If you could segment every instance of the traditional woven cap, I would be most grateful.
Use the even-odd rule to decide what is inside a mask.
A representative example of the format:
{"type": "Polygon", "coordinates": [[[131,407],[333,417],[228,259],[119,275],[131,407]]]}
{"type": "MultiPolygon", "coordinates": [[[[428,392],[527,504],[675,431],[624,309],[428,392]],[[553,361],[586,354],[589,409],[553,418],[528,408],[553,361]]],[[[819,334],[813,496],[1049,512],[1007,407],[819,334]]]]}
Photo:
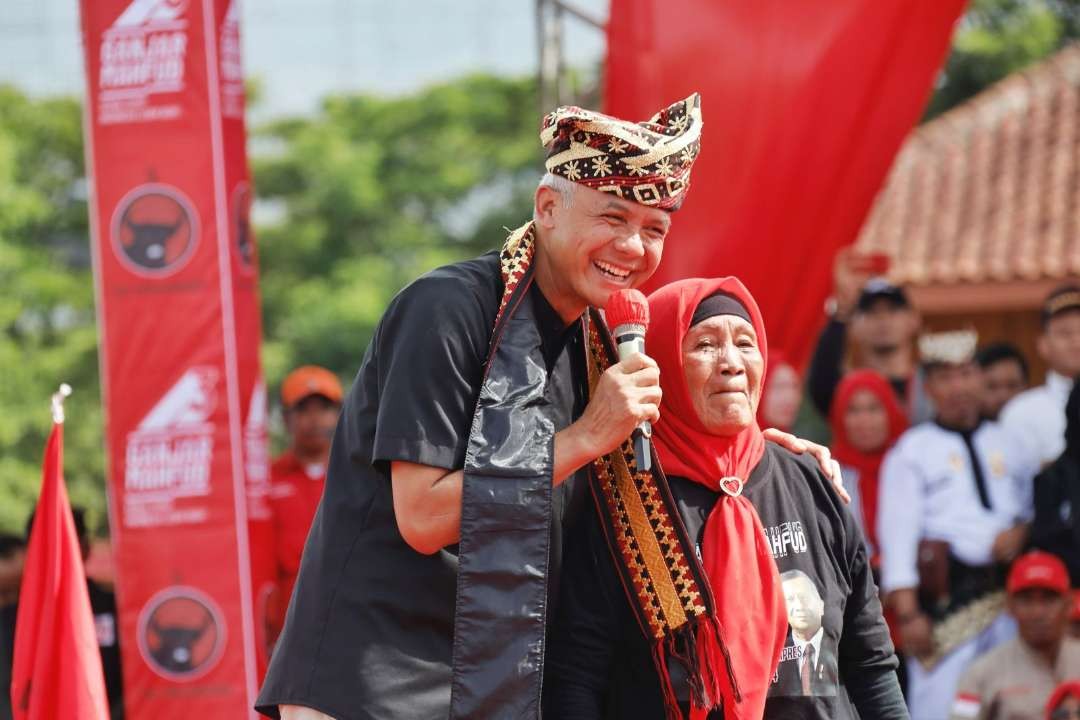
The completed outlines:
{"type": "Polygon", "coordinates": [[[645,205],[668,210],[679,209],[688,188],[691,169],[699,153],[702,122],[699,94],[695,93],[658,113],[646,122],[634,123],[573,106],[561,107],[544,117],[539,137],[547,151],[546,167],[549,172],[585,186],[645,205]]]}
{"type": "Polygon", "coordinates": [[[342,388],[339,380],[332,372],[322,367],[313,365],[307,365],[295,369],[282,381],[281,392],[282,402],[285,408],[291,408],[306,398],[315,395],[323,396],[336,403],[340,403],[343,396],[342,388]]]}
{"type": "Polygon", "coordinates": [[[920,337],[918,343],[921,361],[925,364],[964,364],[972,361],[975,355],[978,338],[976,331],[972,330],[958,330],[926,334],[920,337]]]}
{"type": "Polygon", "coordinates": [[[1069,284],[1058,287],[1047,297],[1042,309],[1042,318],[1044,324],[1056,315],[1072,310],[1080,310],[1080,286],[1073,284],[1069,284]]]}

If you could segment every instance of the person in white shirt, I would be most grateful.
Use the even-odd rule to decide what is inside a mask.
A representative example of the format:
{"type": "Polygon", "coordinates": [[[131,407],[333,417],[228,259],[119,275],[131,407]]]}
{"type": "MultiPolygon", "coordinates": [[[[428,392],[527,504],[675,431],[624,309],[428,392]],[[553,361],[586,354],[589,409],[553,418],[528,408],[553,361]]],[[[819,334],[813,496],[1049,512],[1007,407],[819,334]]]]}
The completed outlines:
{"type": "Polygon", "coordinates": [[[912,718],[930,720],[947,717],[959,677],[974,656],[1015,634],[1015,625],[1003,614],[1005,565],[1018,555],[1027,539],[1027,523],[1032,513],[1032,480],[1038,465],[1020,442],[997,423],[983,419],[980,410],[981,375],[973,360],[977,338],[972,330],[924,336],[919,342],[928,392],[937,410],[936,418],[905,431],[883,462],[877,519],[882,565],[882,589],[896,614],[902,651],[907,655],[908,687],[907,698],[912,718]]]}
{"type": "Polygon", "coordinates": [[[1058,287],[1047,297],[1042,310],[1043,331],[1039,338],[1037,349],[1049,368],[1044,384],[1021,393],[1007,403],[1001,412],[1000,422],[1023,442],[1043,465],[1053,462],[1064,451],[1065,405],[1075,377],[1080,374],[1080,285],[1071,284],[1058,287]]]}

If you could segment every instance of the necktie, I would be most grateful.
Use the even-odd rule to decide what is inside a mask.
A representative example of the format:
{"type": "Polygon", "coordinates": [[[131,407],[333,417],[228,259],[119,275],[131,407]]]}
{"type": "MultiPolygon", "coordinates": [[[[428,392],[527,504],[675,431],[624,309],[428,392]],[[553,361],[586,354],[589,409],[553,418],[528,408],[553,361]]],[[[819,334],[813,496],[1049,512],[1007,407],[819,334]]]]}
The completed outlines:
{"type": "Polygon", "coordinates": [[[801,670],[802,695],[811,695],[811,682],[813,671],[815,656],[815,650],[813,645],[808,643],[804,648],[803,662],[801,670]]]}

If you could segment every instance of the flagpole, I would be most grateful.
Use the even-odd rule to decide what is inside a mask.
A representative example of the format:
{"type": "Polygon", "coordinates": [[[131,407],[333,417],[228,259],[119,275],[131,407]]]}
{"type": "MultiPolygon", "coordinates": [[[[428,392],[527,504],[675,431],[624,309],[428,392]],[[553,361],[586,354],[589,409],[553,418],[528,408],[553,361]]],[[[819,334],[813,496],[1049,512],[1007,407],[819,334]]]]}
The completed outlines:
{"type": "Polygon", "coordinates": [[[64,410],[64,400],[71,395],[72,389],[70,385],[66,383],[62,383],[57,392],[52,394],[51,399],[51,410],[53,422],[57,424],[63,424],[65,419],[64,410]]]}

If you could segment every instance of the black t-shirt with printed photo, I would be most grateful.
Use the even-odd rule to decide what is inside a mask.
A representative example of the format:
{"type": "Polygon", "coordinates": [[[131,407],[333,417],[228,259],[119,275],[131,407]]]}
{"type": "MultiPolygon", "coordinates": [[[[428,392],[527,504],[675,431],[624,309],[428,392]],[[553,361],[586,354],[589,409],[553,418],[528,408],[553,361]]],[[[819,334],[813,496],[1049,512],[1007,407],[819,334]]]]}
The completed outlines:
{"type": "MultiPolygon", "coordinates": [[[[435,270],[406,287],[391,303],[380,322],[343,407],[332,444],[324,493],[306,544],[296,587],[257,705],[260,711],[276,717],[278,703],[308,706],[342,720],[445,720],[450,706],[451,653],[458,559],[455,546],[425,556],[406,545],[396,525],[389,467],[392,461],[406,461],[450,470],[462,468],[492,331],[503,290],[497,252],[435,270]]],[[[534,309],[549,377],[546,387],[555,428],[562,429],[581,413],[587,398],[587,371],[580,325],[567,328],[534,284],[534,309]]],[[[584,502],[585,481],[574,476],[554,490],[549,591],[557,598],[564,528],[572,524],[584,502]]]]}
{"type": "MultiPolygon", "coordinates": [[[[764,720],[887,720],[908,718],[896,677],[897,663],[858,526],[812,458],[795,455],[769,442],[761,463],[755,468],[743,491],[757,510],[783,582],[790,624],[781,660],[770,686],[764,720]]],[[[564,720],[646,720],[664,718],[662,697],[648,645],[633,616],[597,521],[583,524],[570,541],[560,607],[547,662],[545,718],[564,720]]],[[[700,540],[706,519],[720,496],[707,488],[684,478],[670,477],[671,489],[690,537],[700,540]]],[[[673,660],[668,663],[677,697],[688,702],[685,672],[673,660]]],[[[722,720],[723,712],[711,712],[710,720],[722,720]]]]}

